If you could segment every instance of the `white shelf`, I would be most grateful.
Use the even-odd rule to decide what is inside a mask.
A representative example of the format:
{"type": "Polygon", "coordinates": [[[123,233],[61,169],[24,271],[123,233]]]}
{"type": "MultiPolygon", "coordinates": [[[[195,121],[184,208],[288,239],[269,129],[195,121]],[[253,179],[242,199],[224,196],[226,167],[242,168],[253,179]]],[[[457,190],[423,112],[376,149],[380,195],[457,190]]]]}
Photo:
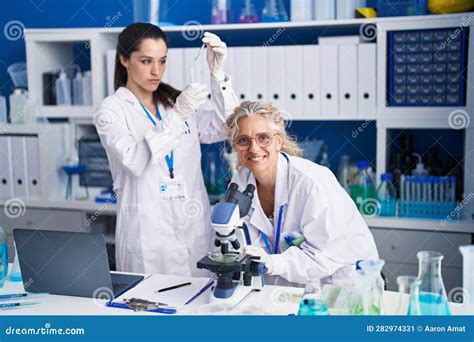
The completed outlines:
{"type": "Polygon", "coordinates": [[[49,118],[85,118],[92,117],[95,108],[92,106],[63,106],[50,105],[46,106],[42,106],[41,109],[42,115],[49,118]]]}
{"type": "Polygon", "coordinates": [[[431,219],[411,218],[389,217],[374,217],[372,218],[365,218],[367,225],[372,228],[400,229],[413,230],[438,231],[445,232],[467,233],[474,234],[474,222],[464,221],[452,221],[446,222],[444,226],[441,219],[431,219]]]}
{"type": "MultiPolygon", "coordinates": [[[[104,215],[115,215],[117,210],[117,204],[98,203],[87,201],[68,200],[60,201],[38,201],[24,200],[26,208],[49,209],[59,209],[80,211],[89,213],[93,213],[98,212],[104,215]]],[[[0,200],[0,206],[4,206],[7,201],[5,200],[0,200]]]]}
{"type": "MultiPolygon", "coordinates": [[[[454,19],[466,17],[473,14],[469,12],[463,13],[441,15],[410,16],[357,19],[346,19],[332,20],[312,21],[290,22],[254,23],[240,23],[217,25],[199,25],[199,30],[203,32],[208,31],[237,30],[275,29],[282,28],[312,28],[334,26],[354,26],[366,23],[396,23],[405,22],[409,20],[421,22],[427,22],[440,19],[454,19]]],[[[114,33],[119,34],[125,27],[108,28],[98,27],[96,28],[77,28],[79,29],[63,28],[55,29],[62,33],[66,36],[72,34],[79,37],[83,37],[87,36],[91,33],[97,33],[97,31],[105,33],[114,33]]],[[[26,29],[24,34],[28,35],[35,34],[39,37],[43,35],[45,41],[51,41],[50,34],[52,29],[26,29]]],[[[180,25],[174,26],[165,26],[159,27],[165,32],[182,32],[190,28],[188,26],[180,25]]],[[[73,38],[76,40],[81,38],[73,38]]]]}

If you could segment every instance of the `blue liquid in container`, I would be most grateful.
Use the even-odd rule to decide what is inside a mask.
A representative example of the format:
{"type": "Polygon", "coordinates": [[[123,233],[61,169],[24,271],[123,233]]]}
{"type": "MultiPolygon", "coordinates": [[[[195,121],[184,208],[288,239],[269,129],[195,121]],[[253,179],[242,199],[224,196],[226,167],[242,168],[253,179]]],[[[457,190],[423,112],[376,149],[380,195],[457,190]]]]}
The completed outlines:
{"type": "MultiPolygon", "coordinates": [[[[447,300],[445,297],[438,294],[432,293],[421,292],[419,296],[419,303],[421,312],[419,314],[424,315],[451,315],[451,314],[447,300]]],[[[418,314],[415,310],[412,307],[411,301],[408,310],[408,315],[418,314]]]]}
{"type": "Polygon", "coordinates": [[[328,315],[328,309],[326,304],[323,300],[317,299],[307,298],[303,298],[300,304],[299,308],[298,315],[307,316],[317,316],[328,315]]]}

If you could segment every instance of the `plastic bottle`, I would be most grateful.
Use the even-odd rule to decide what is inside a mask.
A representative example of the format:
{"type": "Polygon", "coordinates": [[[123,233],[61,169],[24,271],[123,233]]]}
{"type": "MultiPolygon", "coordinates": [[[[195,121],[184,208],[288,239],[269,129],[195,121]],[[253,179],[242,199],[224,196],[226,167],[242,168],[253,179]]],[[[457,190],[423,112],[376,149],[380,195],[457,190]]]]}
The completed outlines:
{"type": "Polygon", "coordinates": [[[291,8],[291,20],[292,22],[301,21],[311,21],[313,18],[313,0],[291,0],[290,4],[291,8]]]}
{"type": "Polygon", "coordinates": [[[414,170],[412,170],[411,175],[413,176],[417,176],[421,178],[428,175],[428,171],[426,170],[422,161],[421,155],[420,155],[417,153],[413,153],[418,159],[418,161],[414,170]]]}
{"type": "Polygon", "coordinates": [[[6,103],[6,99],[4,96],[0,95],[0,124],[3,124],[8,123],[7,108],[6,103]]]}
{"type": "Polygon", "coordinates": [[[83,99],[82,104],[86,106],[91,106],[92,104],[92,78],[91,80],[92,75],[90,70],[88,71],[84,71],[82,75],[82,87],[83,99]]]}
{"type": "Polygon", "coordinates": [[[232,18],[231,5],[229,0],[214,0],[212,2],[211,24],[227,24],[232,22],[232,18]]]}
{"type": "Polygon", "coordinates": [[[244,0],[244,1],[239,19],[239,23],[257,23],[261,20],[256,12],[254,4],[252,0],[244,0]]]}
{"type": "Polygon", "coordinates": [[[304,293],[300,303],[299,308],[298,315],[305,316],[320,316],[329,314],[327,306],[325,302],[322,297],[322,293],[320,285],[320,279],[318,271],[315,269],[308,269],[308,282],[306,283],[304,293]]]}
{"type": "Polygon", "coordinates": [[[59,78],[55,81],[56,95],[56,101],[57,105],[71,105],[72,101],[71,100],[71,81],[67,76],[66,72],[62,68],[61,71],[59,75],[59,78]]]}
{"type": "Polygon", "coordinates": [[[354,184],[351,185],[351,196],[354,201],[358,207],[360,212],[364,214],[371,214],[368,212],[364,212],[363,204],[365,203],[364,201],[370,198],[375,198],[376,195],[374,185],[372,180],[368,173],[368,169],[369,165],[367,161],[363,160],[357,162],[358,174],[355,180],[354,184]]]}
{"type": "Polygon", "coordinates": [[[347,191],[349,191],[349,167],[350,157],[347,155],[342,155],[340,159],[340,160],[337,173],[337,177],[339,182],[343,188],[347,191]]]}
{"type": "Polygon", "coordinates": [[[2,276],[6,277],[8,270],[8,250],[7,237],[6,233],[2,227],[0,225],[0,257],[3,259],[4,275],[2,276]]]}
{"type": "Polygon", "coordinates": [[[381,183],[377,190],[377,198],[380,203],[381,207],[380,216],[395,216],[396,212],[396,190],[392,182],[393,180],[393,175],[390,173],[382,173],[381,176],[381,183]]]}
{"type": "Polygon", "coordinates": [[[74,78],[72,81],[72,104],[75,105],[82,105],[83,103],[83,85],[82,74],[80,68],[77,66],[78,69],[74,78]]]}
{"type": "Polygon", "coordinates": [[[282,0],[266,0],[265,5],[262,11],[261,20],[263,22],[284,22],[289,20],[287,12],[285,8],[282,0]]]}
{"type": "Polygon", "coordinates": [[[28,108],[27,104],[28,100],[28,93],[26,89],[20,88],[16,88],[9,98],[10,104],[10,120],[13,125],[21,125],[25,124],[28,108]]]}
{"type": "Polygon", "coordinates": [[[330,164],[328,154],[328,147],[325,143],[322,148],[321,157],[322,155],[320,162],[319,160],[319,164],[328,168],[330,168],[330,164]]]}
{"type": "Polygon", "coordinates": [[[15,254],[14,261],[10,275],[10,281],[14,282],[18,282],[22,281],[22,277],[20,268],[17,250],[15,244],[15,254]]]}

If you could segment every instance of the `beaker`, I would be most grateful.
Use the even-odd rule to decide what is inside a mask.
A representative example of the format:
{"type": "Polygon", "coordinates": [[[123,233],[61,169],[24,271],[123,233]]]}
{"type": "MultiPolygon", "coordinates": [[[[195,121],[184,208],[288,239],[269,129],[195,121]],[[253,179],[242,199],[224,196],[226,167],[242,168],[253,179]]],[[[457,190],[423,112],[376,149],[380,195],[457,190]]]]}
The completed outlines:
{"type": "Polygon", "coordinates": [[[416,280],[416,276],[403,275],[396,278],[396,282],[397,280],[399,296],[397,308],[396,313],[398,315],[406,315],[408,311],[408,307],[409,297],[411,293],[411,287],[416,280]]]}
{"type": "Polygon", "coordinates": [[[467,245],[465,246],[460,246],[459,249],[463,257],[463,304],[470,303],[474,303],[474,245],[467,245]]]}
{"type": "Polygon", "coordinates": [[[355,285],[351,292],[349,306],[349,315],[380,315],[382,307],[383,283],[381,276],[381,271],[386,261],[378,259],[380,260],[364,260],[356,263],[356,270],[354,276],[355,285]]]}
{"type": "Polygon", "coordinates": [[[416,280],[419,283],[414,283],[411,290],[410,301],[408,315],[450,315],[450,311],[447,297],[441,274],[441,261],[444,256],[440,253],[432,251],[421,251],[416,254],[419,260],[419,272],[416,280]]]}

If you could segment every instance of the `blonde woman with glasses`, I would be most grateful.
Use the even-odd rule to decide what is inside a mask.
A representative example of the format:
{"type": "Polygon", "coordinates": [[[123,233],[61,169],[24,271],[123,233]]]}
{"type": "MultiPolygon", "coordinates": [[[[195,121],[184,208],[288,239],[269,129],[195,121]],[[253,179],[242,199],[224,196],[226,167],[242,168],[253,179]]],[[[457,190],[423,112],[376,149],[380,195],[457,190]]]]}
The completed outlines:
{"type": "Polygon", "coordinates": [[[372,235],[354,203],[329,169],[300,157],[301,151],[294,140],[288,136],[285,130],[283,115],[270,103],[244,101],[226,120],[228,136],[238,156],[239,165],[232,181],[238,184],[239,190],[243,190],[248,184],[254,184],[256,188],[251,210],[245,219],[250,233],[251,245],[246,248],[246,253],[253,256],[258,256],[268,269],[267,283],[296,286],[306,283],[308,269],[316,269],[320,276],[321,284],[332,283],[340,285],[353,285],[349,273],[359,259],[378,259],[378,254],[372,235]]]}

